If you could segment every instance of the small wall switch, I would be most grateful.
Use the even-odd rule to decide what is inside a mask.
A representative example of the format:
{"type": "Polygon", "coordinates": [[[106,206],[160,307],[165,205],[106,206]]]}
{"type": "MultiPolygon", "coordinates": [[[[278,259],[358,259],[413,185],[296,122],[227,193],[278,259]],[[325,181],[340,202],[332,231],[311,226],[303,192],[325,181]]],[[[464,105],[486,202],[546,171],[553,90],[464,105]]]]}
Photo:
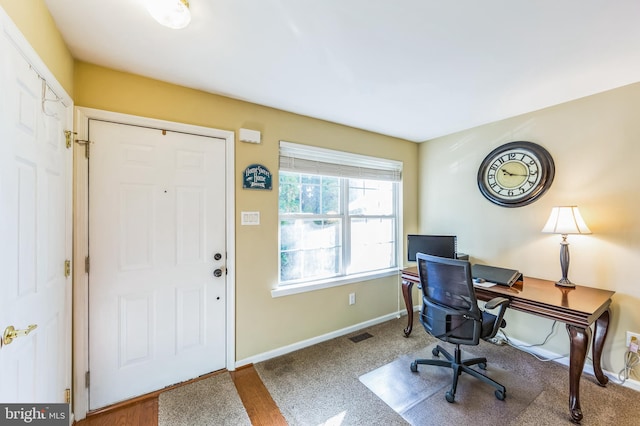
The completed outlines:
{"type": "Polygon", "coordinates": [[[248,212],[243,211],[242,213],[241,211],[241,225],[259,225],[260,223],[260,211],[248,212]]]}
{"type": "Polygon", "coordinates": [[[355,293],[350,293],[349,296],[349,305],[354,305],[356,302],[356,297],[355,293]]]}
{"type": "Polygon", "coordinates": [[[239,131],[239,138],[241,142],[245,142],[249,143],[260,144],[261,142],[261,135],[260,131],[253,130],[241,128],[239,131]]]}

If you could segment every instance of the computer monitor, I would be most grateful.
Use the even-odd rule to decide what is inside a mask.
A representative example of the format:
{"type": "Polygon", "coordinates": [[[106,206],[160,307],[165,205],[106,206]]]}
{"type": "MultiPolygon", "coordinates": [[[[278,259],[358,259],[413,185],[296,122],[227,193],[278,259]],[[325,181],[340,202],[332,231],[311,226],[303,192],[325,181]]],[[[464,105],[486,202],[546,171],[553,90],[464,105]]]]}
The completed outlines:
{"type": "Polygon", "coordinates": [[[455,259],[457,252],[457,237],[449,235],[423,235],[409,234],[407,237],[407,255],[408,261],[416,261],[416,253],[420,252],[431,255],[455,259]]]}

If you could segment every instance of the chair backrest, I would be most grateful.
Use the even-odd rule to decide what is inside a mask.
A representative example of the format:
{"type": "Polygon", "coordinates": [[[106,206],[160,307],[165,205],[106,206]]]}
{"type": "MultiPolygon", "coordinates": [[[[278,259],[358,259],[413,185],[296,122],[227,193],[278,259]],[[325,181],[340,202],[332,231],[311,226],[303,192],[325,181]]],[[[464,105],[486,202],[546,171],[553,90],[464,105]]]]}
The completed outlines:
{"type": "Polygon", "coordinates": [[[477,345],[480,339],[482,328],[482,314],[478,306],[473,285],[470,263],[466,260],[450,259],[419,253],[416,255],[423,299],[423,305],[420,317],[420,321],[428,332],[438,339],[456,344],[477,345]]]}

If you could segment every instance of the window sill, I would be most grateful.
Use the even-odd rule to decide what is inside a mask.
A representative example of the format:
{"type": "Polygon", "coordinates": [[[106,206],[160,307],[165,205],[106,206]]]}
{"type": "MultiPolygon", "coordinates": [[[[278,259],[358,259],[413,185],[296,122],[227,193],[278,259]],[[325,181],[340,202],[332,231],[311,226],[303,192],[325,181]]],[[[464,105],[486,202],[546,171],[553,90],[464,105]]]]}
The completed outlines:
{"type": "Polygon", "coordinates": [[[288,285],[277,287],[271,290],[272,299],[273,298],[308,292],[328,288],[359,282],[380,278],[397,275],[401,269],[397,268],[393,268],[371,273],[356,274],[343,277],[339,277],[298,284],[288,285]]]}

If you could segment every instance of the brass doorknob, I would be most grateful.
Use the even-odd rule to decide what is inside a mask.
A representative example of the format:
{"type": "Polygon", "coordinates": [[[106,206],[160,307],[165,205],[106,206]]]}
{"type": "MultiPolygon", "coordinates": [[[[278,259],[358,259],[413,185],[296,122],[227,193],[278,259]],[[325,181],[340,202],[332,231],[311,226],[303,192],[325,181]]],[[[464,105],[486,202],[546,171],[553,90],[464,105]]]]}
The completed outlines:
{"type": "Polygon", "coordinates": [[[11,343],[15,338],[28,335],[30,332],[37,328],[37,324],[31,324],[26,329],[18,330],[15,329],[14,326],[8,326],[4,331],[2,342],[3,345],[7,345],[11,343]]]}

